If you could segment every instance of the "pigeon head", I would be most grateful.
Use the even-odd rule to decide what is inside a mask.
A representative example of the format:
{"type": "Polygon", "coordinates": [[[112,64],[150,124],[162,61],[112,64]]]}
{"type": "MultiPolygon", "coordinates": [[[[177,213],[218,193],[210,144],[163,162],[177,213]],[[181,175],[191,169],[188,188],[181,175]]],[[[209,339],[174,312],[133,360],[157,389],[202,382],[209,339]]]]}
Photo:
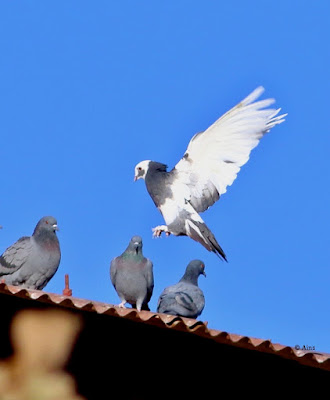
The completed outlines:
{"type": "Polygon", "coordinates": [[[59,230],[56,219],[54,217],[50,216],[46,216],[42,218],[41,218],[36,226],[34,231],[33,234],[34,236],[43,233],[50,232],[54,233],[59,230]]]}
{"type": "Polygon", "coordinates": [[[132,237],[128,246],[128,248],[127,250],[136,254],[142,253],[142,239],[141,237],[136,235],[132,237]]]}
{"type": "Polygon", "coordinates": [[[135,170],[134,182],[142,178],[143,179],[145,179],[147,172],[149,168],[150,160],[144,160],[146,161],[142,161],[136,165],[135,170]]]}
{"type": "Polygon", "coordinates": [[[180,281],[182,282],[183,281],[191,283],[197,286],[198,278],[201,274],[205,276],[206,278],[205,267],[205,266],[203,262],[199,260],[194,260],[190,262],[186,268],[185,274],[183,276],[180,281]]]}

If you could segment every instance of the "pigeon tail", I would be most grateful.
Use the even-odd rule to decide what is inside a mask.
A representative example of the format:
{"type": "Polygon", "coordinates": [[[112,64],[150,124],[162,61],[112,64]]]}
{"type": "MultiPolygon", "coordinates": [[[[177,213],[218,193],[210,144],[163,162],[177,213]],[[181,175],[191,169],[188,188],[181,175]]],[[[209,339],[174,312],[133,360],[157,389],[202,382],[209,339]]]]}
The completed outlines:
{"type": "Polygon", "coordinates": [[[187,230],[188,236],[201,244],[208,250],[213,252],[221,259],[228,262],[225,254],[223,250],[217,241],[214,235],[203,221],[196,221],[192,219],[187,219],[187,230]]]}

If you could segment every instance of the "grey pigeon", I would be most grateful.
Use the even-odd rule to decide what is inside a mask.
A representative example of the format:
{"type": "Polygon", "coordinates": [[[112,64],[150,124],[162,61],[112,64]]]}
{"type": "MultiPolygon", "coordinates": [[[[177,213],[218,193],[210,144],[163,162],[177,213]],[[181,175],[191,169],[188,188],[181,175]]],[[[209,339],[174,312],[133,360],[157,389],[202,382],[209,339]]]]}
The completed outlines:
{"type": "Polygon", "coordinates": [[[199,214],[212,206],[235,180],[240,169],[248,160],[251,150],[256,147],[263,135],[276,125],[282,123],[286,114],[278,116],[280,109],[266,108],[272,104],[275,100],[269,99],[254,102],[260,96],[264,89],[259,87],[237,105],[226,113],[206,130],[193,136],[183,157],[169,173],[165,164],[149,160],[142,161],[136,165],[134,180],[144,179],[149,194],[165,220],[166,225],[160,225],[153,229],[154,236],[160,237],[163,231],[167,235],[188,236],[201,244],[208,250],[213,252],[223,259],[227,261],[226,256],[213,234],[203,221],[199,214]]]}
{"type": "Polygon", "coordinates": [[[0,280],[4,279],[6,284],[15,285],[30,289],[43,289],[56,272],[60,262],[61,255],[59,243],[56,233],[58,229],[56,218],[49,216],[45,216],[39,221],[34,230],[32,236],[28,237],[23,237],[6,249],[4,253],[0,256],[0,280]]]}
{"type": "Polygon", "coordinates": [[[154,283],[153,272],[153,265],[151,261],[143,256],[142,249],[142,238],[139,236],[133,236],[126,249],[122,254],[111,261],[110,270],[110,275],[111,281],[121,301],[118,307],[125,307],[126,302],[130,304],[139,311],[144,310],[149,310],[148,303],[149,302],[153,292],[154,283]]]}
{"type": "Polygon", "coordinates": [[[197,318],[202,312],[205,305],[205,300],[203,292],[198,286],[198,277],[202,274],[206,276],[204,269],[205,267],[203,262],[199,260],[194,260],[189,263],[183,276],[178,283],[164,289],[160,296],[158,301],[157,312],[191,318],[197,318]]]}

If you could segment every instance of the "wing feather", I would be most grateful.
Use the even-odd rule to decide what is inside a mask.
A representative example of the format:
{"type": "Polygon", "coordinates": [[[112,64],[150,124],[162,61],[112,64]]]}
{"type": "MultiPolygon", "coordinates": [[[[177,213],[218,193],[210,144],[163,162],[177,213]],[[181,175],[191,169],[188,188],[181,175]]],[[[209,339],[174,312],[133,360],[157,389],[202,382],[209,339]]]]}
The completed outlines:
{"type": "Polygon", "coordinates": [[[23,266],[27,260],[28,256],[32,249],[33,245],[32,241],[30,237],[22,237],[16,242],[5,250],[5,251],[0,257],[0,275],[12,274],[23,266]]]}
{"type": "Polygon", "coordinates": [[[221,117],[205,131],[197,133],[191,140],[183,157],[177,164],[172,171],[176,179],[174,184],[185,188],[185,192],[189,192],[189,201],[197,212],[203,212],[218,200],[219,198],[235,180],[240,169],[248,160],[251,152],[258,144],[262,136],[274,126],[283,122],[286,114],[278,115],[280,109],[269,108],[264,109],[274,103],[274,99],[267,99],[254,102],[264,91],[263,87],[258,87],[248,96],[221,117]]]}
{"type": "Polygon", "coordinates": [[[150,300],[153,292],[154,286],[153,268],[153,264],[150,259],[146,259],[146,266],[145,271],[147,283],[147,304],[150,300]]]}
{"type": "Polygon", "coordinates": [[[110,278],[113,285],[116,289],[116,278],[118,262],[120,262],[120,259],[117,257],[116,257],[111,261],[110,266],[110,278]]]}

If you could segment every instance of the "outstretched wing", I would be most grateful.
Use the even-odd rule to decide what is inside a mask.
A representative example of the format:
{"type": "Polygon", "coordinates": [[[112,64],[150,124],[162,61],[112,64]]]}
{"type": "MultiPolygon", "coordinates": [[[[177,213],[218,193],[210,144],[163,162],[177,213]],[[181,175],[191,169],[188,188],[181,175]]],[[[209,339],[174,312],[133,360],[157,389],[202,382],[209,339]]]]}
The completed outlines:
{"type": "Polygon", "coordinates": [[[16,242],[5,250],[5,251],[0,257],[0,276],[5,275],[11,274],[15,272],[21,268],[25,263],[31,251],[33,245],[32,241],[30,237],[22,237],[16,242]]]}
{"type": "Polygon", "coordinates": [[[251,150],[258,145],[260,138],[274,126],[283,122],[286,114],[278,115],[280,109],[266,108],[275,102],[273,98],[254,102],[264,91],[263,87],[258,87],[247,97],[221,117],[205,131],[197,134],[192,138],[183,157],[171,171],[174,177],[174,185],[185,187],[186,191],[190,196],[189,201],[197,212],[202,212],[214,204],[233,182],[241,168],[248,160],[251,150]]]}

